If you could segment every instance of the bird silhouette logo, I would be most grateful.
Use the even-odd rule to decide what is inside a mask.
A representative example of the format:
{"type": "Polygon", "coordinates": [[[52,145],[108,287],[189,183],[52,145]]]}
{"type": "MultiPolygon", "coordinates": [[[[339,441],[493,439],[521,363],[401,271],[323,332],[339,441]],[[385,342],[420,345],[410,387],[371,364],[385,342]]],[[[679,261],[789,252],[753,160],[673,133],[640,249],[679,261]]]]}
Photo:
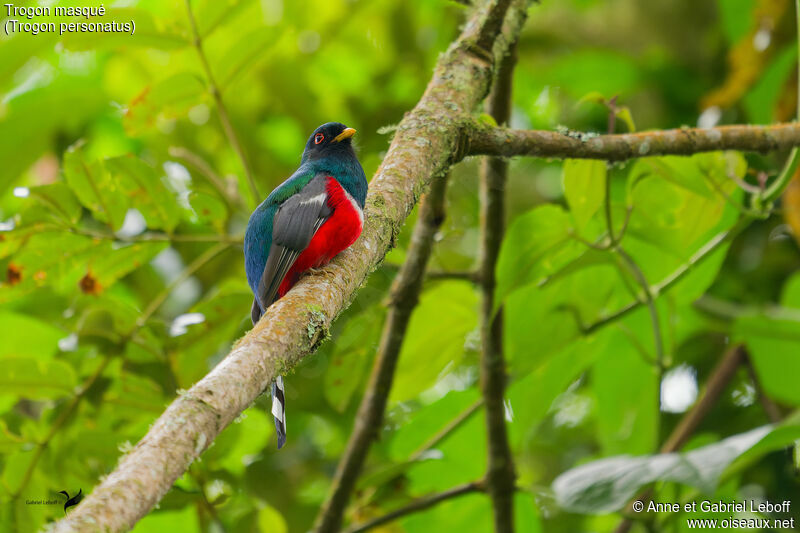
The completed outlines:
{"type": "Polygon", "coordinates": [[[82,489],[79,489],[79,492],[72,497],[70,497],[67,491],[59,491],[59,493],[63,494],[67,499],[64,505],[64,509],[65,515],[68,508],[77,505],[82,499],[82,489]]]}

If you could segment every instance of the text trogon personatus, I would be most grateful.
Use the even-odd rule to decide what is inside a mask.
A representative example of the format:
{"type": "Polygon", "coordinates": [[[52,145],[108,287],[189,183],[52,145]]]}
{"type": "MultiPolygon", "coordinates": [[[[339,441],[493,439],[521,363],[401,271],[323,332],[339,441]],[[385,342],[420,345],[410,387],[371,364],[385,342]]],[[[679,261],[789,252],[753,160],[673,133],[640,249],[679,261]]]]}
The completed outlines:
{"type": "MultiPolygon", "coordinates": [[[[245,266],[248,284],[255,295],[251,311],[252,323],[256,324],[269,305],[284,296],[306,270],[323,265],[352,244],[360,236],[363,226],[363,211],[368,186],[364,172],[350,141],[356,130],[339,123],[327,123],[317,128],[307,141],[299,168],[258,206],[249,219],[244,240],[245,266]]],[[[275,421],[279,449],[286,441],[285,396],[282,377],[278,376],[272,386],[272,411],[275,421]]]]}

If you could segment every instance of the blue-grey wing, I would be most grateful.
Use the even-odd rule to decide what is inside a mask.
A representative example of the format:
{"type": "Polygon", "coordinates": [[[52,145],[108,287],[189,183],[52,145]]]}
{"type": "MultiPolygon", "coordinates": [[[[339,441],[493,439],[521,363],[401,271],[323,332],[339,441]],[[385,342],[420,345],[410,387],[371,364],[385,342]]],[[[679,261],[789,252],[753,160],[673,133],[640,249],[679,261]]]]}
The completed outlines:
{"type": "Polygon", "coordinates": [[[272,242],[265,267],[259,283],[257,297],[251,312],[251,318],[255,324],[263,311],[277,299],[278,288],[301,252],[307,248],[313,236],[320,227],[331,215],[332,211],[327,202],[327,175],[320,173],[315,176],[305,187],[282,203],[274,215],[272,242]]]}

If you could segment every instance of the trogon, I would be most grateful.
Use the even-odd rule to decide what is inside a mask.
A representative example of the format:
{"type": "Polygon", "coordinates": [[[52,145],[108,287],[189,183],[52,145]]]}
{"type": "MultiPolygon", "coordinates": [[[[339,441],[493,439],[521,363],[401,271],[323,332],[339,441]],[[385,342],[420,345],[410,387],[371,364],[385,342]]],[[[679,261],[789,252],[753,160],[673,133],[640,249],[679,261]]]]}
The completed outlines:
{"type": "MultiPolygon", "coordinates": [[[[248,284],[255,295],[250,315],[254,326],[272,302],[284,296],[306,270],[323,265],[352,244],[360,236],[363,226],[363,212],[368,185],[364,171],[356,156],[350,140],[357,131],[340,123],[332,122],[318,127],[307,141],[299,167],[290,177],[270,193],[251,215],[246,230],[244,240],[245,267],[248,284]]],[[[286,437],[285,398],[282,376],[278,376],[272,386],[272,413],[275,420],[279,449],[285,444],[286,437]]]]}

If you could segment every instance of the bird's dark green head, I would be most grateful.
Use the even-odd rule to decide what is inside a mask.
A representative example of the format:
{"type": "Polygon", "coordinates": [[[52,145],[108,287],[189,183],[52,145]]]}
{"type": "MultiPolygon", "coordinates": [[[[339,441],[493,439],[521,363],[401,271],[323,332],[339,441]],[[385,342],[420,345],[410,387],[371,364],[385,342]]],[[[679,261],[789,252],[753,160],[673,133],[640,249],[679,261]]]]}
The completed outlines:
{"type": "Polygon", "coordinates": [[[352,146],[351,141],[352,136],[356,133],[356,129],[346,127],[343,123],[331,122],[319,126],[310,136],[305,147],[302,158],[303,162],[316,160],[338,155],[346,155],[355,157],[355,153],[352,146]]]}

